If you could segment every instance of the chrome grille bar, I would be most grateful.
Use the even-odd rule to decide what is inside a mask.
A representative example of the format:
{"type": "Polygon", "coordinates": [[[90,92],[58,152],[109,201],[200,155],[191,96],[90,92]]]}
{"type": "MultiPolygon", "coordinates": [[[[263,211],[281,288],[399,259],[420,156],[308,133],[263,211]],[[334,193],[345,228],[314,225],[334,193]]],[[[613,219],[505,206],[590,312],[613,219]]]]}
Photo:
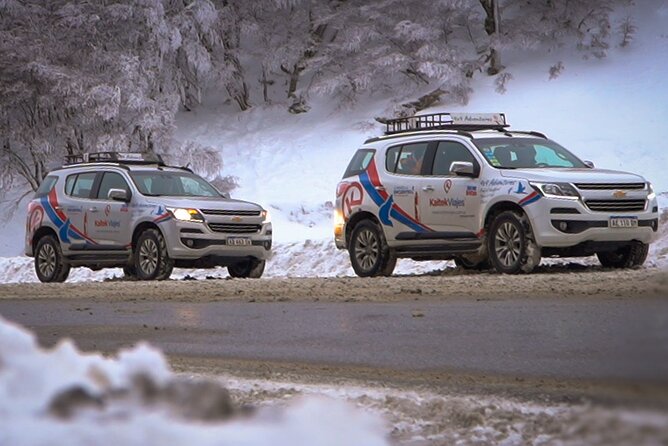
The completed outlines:
{"type": "Polygon", "coordinates": [[[642,182],[638,183],[576,183],[575,185],[578,189],[585,190],[642,190],[646,188],[646,184],[642,182]]]}

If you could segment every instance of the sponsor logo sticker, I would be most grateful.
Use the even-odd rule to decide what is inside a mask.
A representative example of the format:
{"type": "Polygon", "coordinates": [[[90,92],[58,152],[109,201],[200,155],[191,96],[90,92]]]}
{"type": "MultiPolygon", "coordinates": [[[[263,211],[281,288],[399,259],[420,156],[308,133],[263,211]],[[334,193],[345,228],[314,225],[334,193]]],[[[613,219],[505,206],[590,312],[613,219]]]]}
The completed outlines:
{"type": "Polygon", "coordinates": [[[452,207],[457,208],[465,206],[465,200],[460,198],[431,198],[429,201],[429,205],[432,207],[452,207]]]}
{"type": "Polygon", "coordinates": [[[450,179],[446,179],[444,183],[444,190],[446,194],[449,193],[450,190],[452,186],[452,182],[450,179]]]}
{"type": "Polygon", "coordinates": [[[466,195],[469,196],[477,196],[477,186],[467,186],[466,191],[466,195]]]}

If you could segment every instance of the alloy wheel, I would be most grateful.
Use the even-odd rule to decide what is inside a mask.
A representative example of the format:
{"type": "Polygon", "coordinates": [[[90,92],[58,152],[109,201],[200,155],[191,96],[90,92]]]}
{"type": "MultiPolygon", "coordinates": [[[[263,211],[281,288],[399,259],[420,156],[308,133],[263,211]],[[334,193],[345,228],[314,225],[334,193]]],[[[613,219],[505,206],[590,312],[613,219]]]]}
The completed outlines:
{"type": "Polygon", "coordinates": [[[140,248],[139,253],[139,264],[142,270],[145,274],[150,275],[154,272],[157,266],[159,258],[159,252],[158,247],[154,240],[149,238],[144,240],[140,248]]]}
{"type": "Polygon", "coordinates": [[[56,264],[57,260],[56,256],[56,252],[54,248],[51,244],[45,243],[41,248],[38,255],[38,267],[42,275],[47,278],[52,276],[56,268],[56,264]]]}
{"type": "Polygon", "coordinates": [[[511,267],[517,262],[520,256],[521,248],[521,235],[517,226],[510,222],[503,222],[496,232],[494,242],[494,247],[498,260],[506,267],[511,267]]]}
{"type": "Polygon", "coordinates": [[[360,231],[355,241],[354,254],[358,264],[367,271],[373,268],[377,261],[380,253],[378,236],[374,232],[368,229],[360,231]]]}

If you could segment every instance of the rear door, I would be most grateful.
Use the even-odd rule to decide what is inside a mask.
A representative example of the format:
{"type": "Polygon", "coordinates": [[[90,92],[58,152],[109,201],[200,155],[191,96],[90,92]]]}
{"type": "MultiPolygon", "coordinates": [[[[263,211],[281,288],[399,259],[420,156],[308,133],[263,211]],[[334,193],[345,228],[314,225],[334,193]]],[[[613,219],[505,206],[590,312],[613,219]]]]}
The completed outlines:
{"type": "Polygon", "coordinates": [[[431,181],[423,175],[430,169],[427,162],[433,143],[428,141],[403,144],[391,147],[386,150],[385,165],[386,174],[383,183],[390,201],[379,209],[379,218],[384,225],[393,227],[386,232],[398,240],[411,240],[416,233],[429,231],[423,223],[419,204],[421,197],[422,189],[428,186],[431,181]]]}
{"type": "Polygon", "coordinates": [[[90,171],[86,172],[74,173],[66,176],[64,191],[64,195],[60,201],[60,207],[66,215],[69,226],[67,232],[68,236],[66,240],[60,235],[64,242],[71,243],[71,249],[81,249],[86,245],[94,244],[91,235],[91,230],[93,223],[91,218],[90,209],[92,201],[91,197],[97,176],[97,172],[90,171]]]}

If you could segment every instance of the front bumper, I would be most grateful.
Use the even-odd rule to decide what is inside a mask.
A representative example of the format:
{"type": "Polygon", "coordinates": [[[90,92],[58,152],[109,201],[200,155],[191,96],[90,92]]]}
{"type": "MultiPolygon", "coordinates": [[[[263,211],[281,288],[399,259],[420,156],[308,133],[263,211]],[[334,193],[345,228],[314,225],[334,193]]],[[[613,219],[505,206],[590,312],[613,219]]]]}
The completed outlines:
{"type": "Polygon", "coordinates": [[[524,208],[531,221],[532,229],[538,245],[544,247],[570,247],[586,242],[626,242],[636,241],[644,243],[650,243],[657,238],[659,215],[656,199],[649,200],[644,210],[636,212],[609,211],[603,212],[592,211],[580,200],[569,200],[544,197],[524,208]],[[609,227],[609,220],[614,217],[632,217],[638,220],[638,227],[620,228],[609,227]]]}
{"type": "Polygon", "coordinates": [[[173,219],[160,225],[165,237],[170,257],[177,260],[195,260],[207,257],[219,257],[244,259],[250,257],[265,261],[270,255],[272,246],[272,223],[258,223],[260,228],[257,232],[249,233],[221,232],[213,231],[207,223],[183,222],[173,219]],[[249,243],[243,245],[238,243],[249,243]]]}

